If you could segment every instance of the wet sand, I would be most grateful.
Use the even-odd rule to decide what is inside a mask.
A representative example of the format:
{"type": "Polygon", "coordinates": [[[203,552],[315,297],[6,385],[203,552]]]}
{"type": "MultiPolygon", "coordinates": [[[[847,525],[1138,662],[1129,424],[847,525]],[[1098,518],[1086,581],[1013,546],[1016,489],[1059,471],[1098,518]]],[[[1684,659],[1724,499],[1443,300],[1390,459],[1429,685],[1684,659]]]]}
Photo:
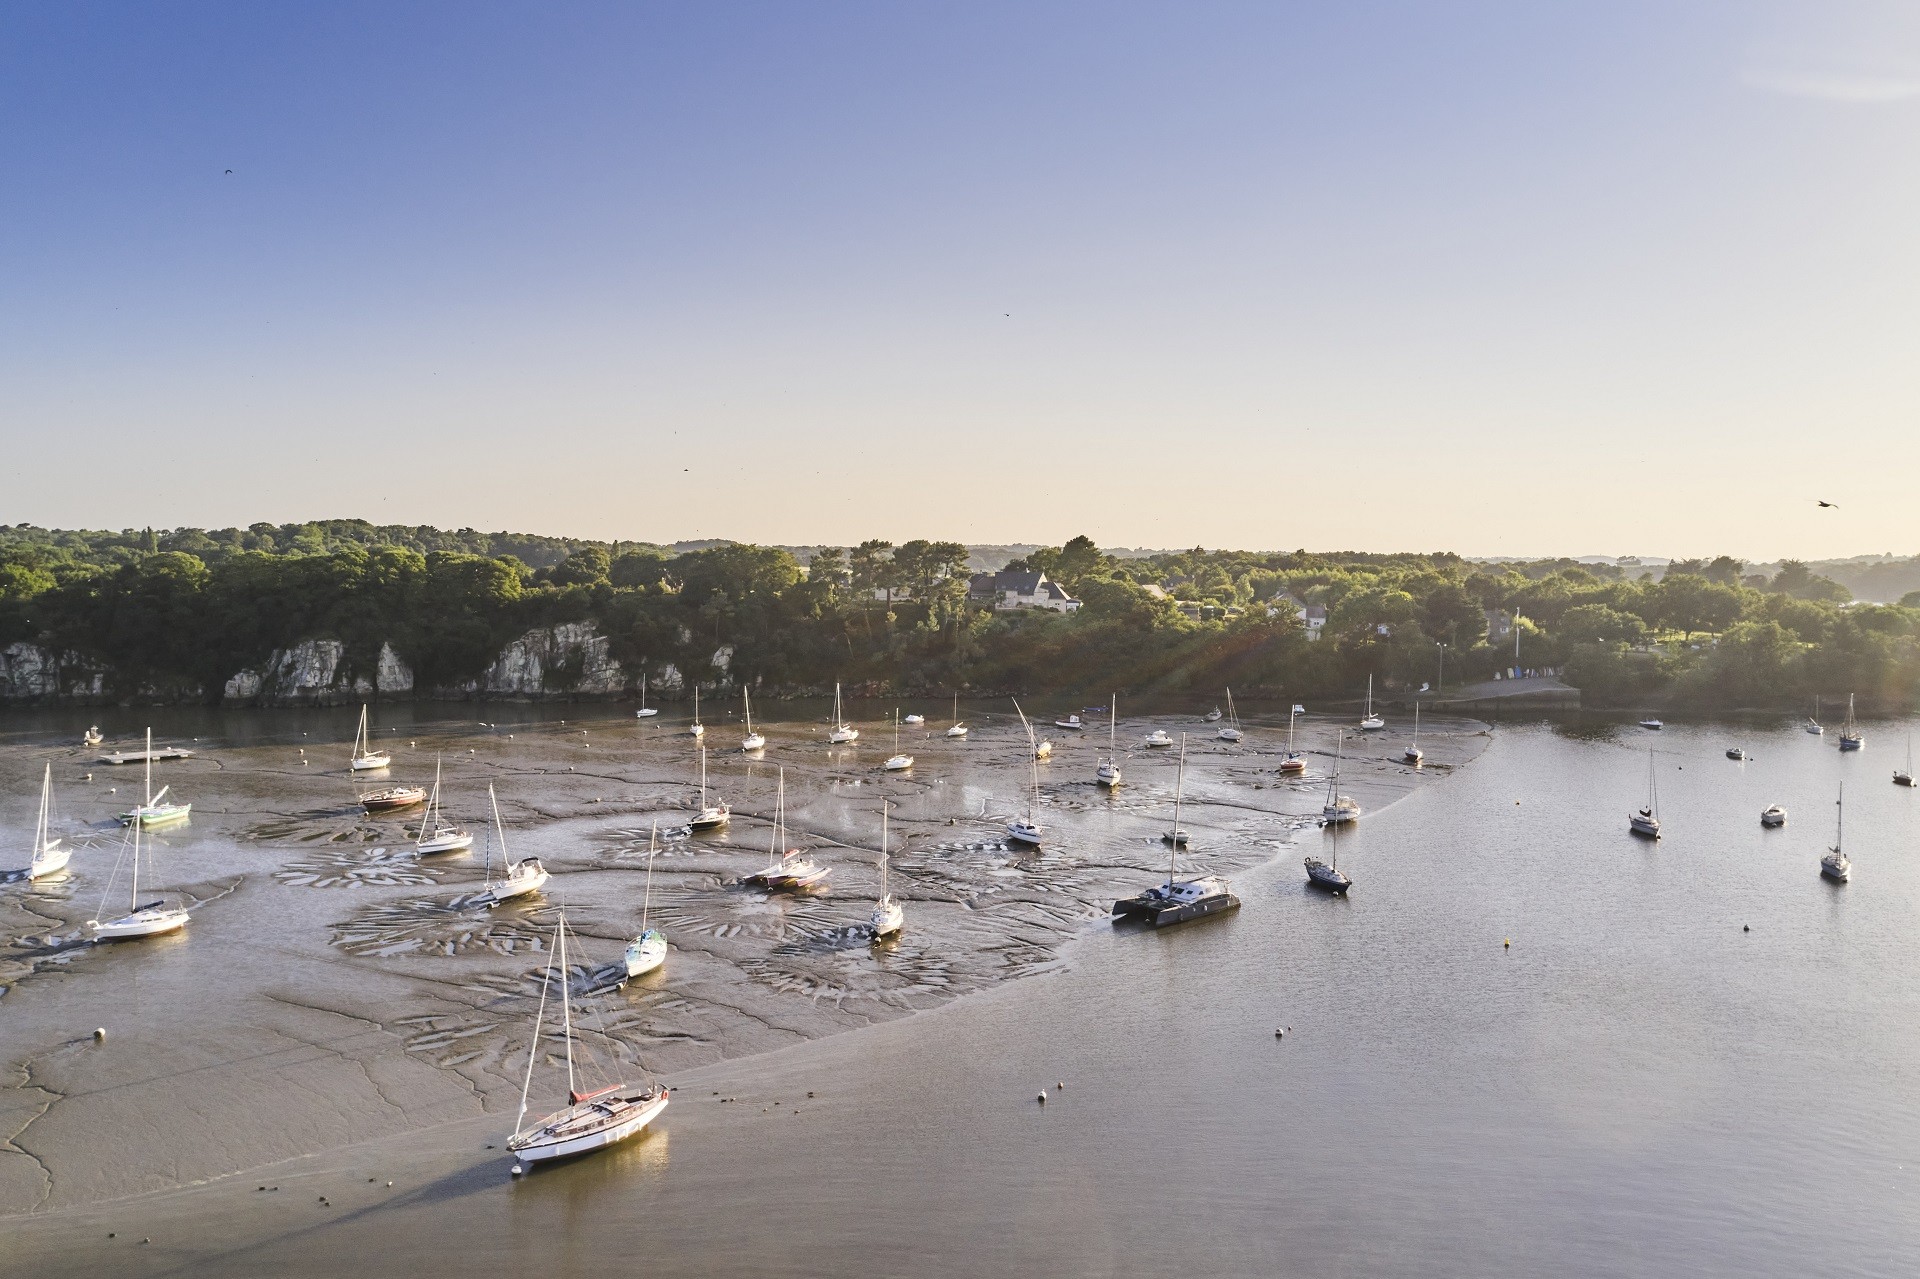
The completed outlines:
{"type": "MultiPolygon", "coordinates": [[[[951,741],[941,719],[901,741],[918,759],[910,775],[884,773],[892,728],[867,721],[855,748],[828,748],[820,721],[770,722],[766,752],[742,757],[735,722],[709,714],[709,789],[735,807],[731,828],[713,836],[679,831],[698,794],[698,750],[680,718],[582,717],[520,706],[485,725],[417,709],[381,742],[397,753],[390,781],[429,782],[439,753],[450,813],[478,836],[473,853],[415,859],[409,818],[367,818],[344,766],[350,721],[336,714],[252,711],[239,732],[223,717],[182,717],[199,755],[155,769],[195,811],[188,827],[160,832],[149,882],[198,903],[186,935],[110,946],[84,941],[122,838],[110,816],[139,792],[140,770],[89,763],[99,753],[50,743],[45,727],[15,719],[0,750],[10,830],[30,830],[40,762],[53,757],[61,832],[81,845],[68,876],[0,891],[0,1009],[9,1075],[0,1099],[0,1211],[51,1213],[158,1191],[200,1213],[239,1184],[231,1174],[394,1140],[409,1158],[457,1164],[503,1134],[517,1105],[534,1002],[557,904],[587,944],[574,979],[587,985],[639,928],[649,826],[662,828],[650,917],[673,945],[666,970],[582,1001],[587,1046],[614,1073],[654,1072],[679,1085],[702,1069],[906,1016],[1058,967],[1069,943],[1106,915],[1112,899],[1165,873],[1177,753],[1138,745],[1152,727],[1191,732],[1182,871],[1240,872],[1269,861],[1312,822],[1324,794],[1333,725],[1303,720],[1304,780],[1277,779],[1285,729],[1255,718],[1245,743],[1228,745],[1191,717],[1122,718],[1123,788],[1110,796],[1091,780],[1106,734],[1048,731],[1056,752],[1040,766],[1043,849],[1025,852],[1003,844],[1005,820],[1026,810],[1026,738],[1011,714],[966,706],[973,735],[951,741]],[[834,868],[829,893],[793,898],[742,888],[737,880],[767,862],[777,767],[786,767],[790,837],[834,868]],[[514,856],[538,855],[554,874],[545,894],[485,911],[472,906],[493,841],[485,826],[487,782],[498,790],[514,856]],[[893,891],[907,903],[908,929],[898,941],[874,947],[864,923],[877,889],[878,808],[893,803],[893,891]]],[[[1402,731],[1349,737],[1342,786],[1372,812],[1472,759],[1488,740],[1474,722],[1430,719],[1421,729],[1429,766],[1417,772],[1399,762],[1402,731]]],[[[169,712],[152,712],[163,741],[169,712]]]]}

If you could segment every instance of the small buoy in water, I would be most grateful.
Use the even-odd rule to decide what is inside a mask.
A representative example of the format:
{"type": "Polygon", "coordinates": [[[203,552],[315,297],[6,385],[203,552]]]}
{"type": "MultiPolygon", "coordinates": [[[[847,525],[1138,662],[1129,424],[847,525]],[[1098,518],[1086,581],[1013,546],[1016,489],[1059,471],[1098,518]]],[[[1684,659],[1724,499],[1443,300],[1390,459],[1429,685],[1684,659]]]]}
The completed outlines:
{"type": "Polygon", "coordinates": [[[1517,807],[1521,804],[1521,799],[1516,798],[1514,802],[1517,807]]]}
{"type": "Polygon", "coordinates": [[[93,1033],[93,1037],[96,1042],[104,1042],[106,1035],[106,1030],[102,1027],[96,1029],[93,1033]]]}
{"type": "Polygon", "coordinates": [[[1750,931],[1750,926],[1743,924],[1743,932],[1747,932],[1750,931]]]}
{"type": "Polygon", "coordinates": [[[470,754],[476,754],[474,748],[470,748],[469,751],[470,754]]]}
{"type": "Polygon", "coordinates": [[[1509,939],[1503,939],[1503,948],[1510,948],[1511,943],[1509,939]]]}
{"type": "Polygon", "coordinates": [[[509,740],[513,740],[514,739],[514,735],[512,734],[508,734],[509,740]]]}
{"type": "Polygon", "coordinates": [[[89,782],[93,781],[93,775],[90,771],[89,773],[85,774],[85,780],[89,782]]]}
{"type": "Polygon", "coordinates": [[[117,787],[109,787],[109,794],[117,794],[117,787]]]}
{"type": "Polygon", "coordinates": [[[393,1180],[389,1180],[385,1183],[387,1188],[392,1188],[394,1184],[393,1180]]]}
{"type": "Polygon", "coordinates": [[[1056,1089],[1058,1091],[1063,1091],[1065,1087],[1064,1081],[1057,1082],[1056,1089]]]}
{"type": "Polygon", "coordinates": [[[517,1163],[511,1167],[511,1175],[516,1178],[522,1176],[524,1171],[523,1166],[517,1163]]]}
{"type": "Polygon", "coordinates": [[[1037,1100],[1039,1104],[1044,1105],[1047,1100],[1047,1094],[1043,1089],[1038,1095],[1037,1100]]]}

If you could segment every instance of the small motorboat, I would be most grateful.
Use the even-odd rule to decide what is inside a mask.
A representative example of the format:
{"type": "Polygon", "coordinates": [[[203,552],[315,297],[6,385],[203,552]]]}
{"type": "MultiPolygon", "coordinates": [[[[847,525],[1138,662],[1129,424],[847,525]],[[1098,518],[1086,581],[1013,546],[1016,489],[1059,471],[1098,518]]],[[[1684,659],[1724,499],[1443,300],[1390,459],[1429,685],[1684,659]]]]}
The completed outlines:
{"type": "Polygon", "coordinates": [[[1041,739],[1035,744],[1033,750],[1035,759],[1044,759],[1050,757],[1053,748],[1050,740],[1041,739]]]}
{"type": "Polygon", "coordinates": [[[1763,827],[1771,828],[1783,826],[1787,823],[1788,813],[1785,808],[1777,804],[1773,804],[1762,810],[1760,817],[1760,822],[1763,827]]]}
{"type": "Polygon", "coordinates": [[[97,725],[93,725],[88,728],[83,735],[83,744],[88,748],[100,746],[104,739],[97,725]]]}
{"type": "Polygon", "coordinates": [[[1207,876],[1184,881],[1174,881],[1170,876],[1167,882],[1149,888],[1134,897],[1117,900],[1112,907],[1113,918],[1138,920],[1154,927],[1163,927],[1238,908],[1242,902],[1231,892],[1229,882],[1220,876],[1207,876]]]}
{"type": "Polygon", "coordinates": [[[1306,767],[1306,761],[1300,755],[1290,755],[1279,764],[1277,771],[1282,776],[1295,776],[1304,774],[1306,767]]]}
{"type": "Polygon", "coordinates": [[[1055,726],[1070,731],[1082,731],[1085,726],[1079,714],[1071,714],[1063,718],[1057,718],[1054,722],[1055,726]]]}
{"type": "Polygon", "coordinates": [[[1189,844],[1190,836],[1190,831],[1182,826],[1162,833],[1162,841],[1179,847],[1185,847],[1189,844]]]}
{"type": "Polygon", "coordinates": [[[1165,748],[1174,746],[1175,742],[1164,729],[1155,729],[1143,739],[1146,746],[1152,748],[1165,748]]]}
{"type": "Polygon", "coordinates": [[[1202,716],[1204,722],[1212,723],[1223,719],[1223,711],[1217,706],[1202,716]]]}
{"type": "Polygon", "coordinates": [[[407,808],[424,803],[428,797],[428,789],[420,786],[399,786],[361,796],[359,801],[364,810],[370,814],[389,812],[407,808]]]}
{"type": "Polygon", "coordinates": [[[1658,718],[1644,718],[1638,721],[1638,726],[1644,729],[1655,730],[1661,730],[1664,726],[1663,722],[1658,718]]]}
{"type": "Polygon", "coordinates": [[[1731,747],[1726,750],[1725,755],[1729,760],[1740,761],[1745,761],[1748,757],[1746,752],[1741,747],[1731,747]]]}
{"type": "Polygon", "coordinates": [[[911,726],[923,725],[925,722],[925,718],[922,714],[913,713],[905,716],[901,723],[911,726]]]}

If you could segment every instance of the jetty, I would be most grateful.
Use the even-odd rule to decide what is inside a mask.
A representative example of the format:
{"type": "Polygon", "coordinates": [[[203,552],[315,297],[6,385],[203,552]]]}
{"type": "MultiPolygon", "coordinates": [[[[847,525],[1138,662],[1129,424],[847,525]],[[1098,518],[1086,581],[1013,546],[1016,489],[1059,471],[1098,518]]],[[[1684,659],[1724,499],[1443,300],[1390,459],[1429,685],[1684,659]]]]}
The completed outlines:
{"type": "Polygon", "coordinates": [[[96,762],[108,765],[122,765],[192,758],[196,752],[189,749],[174,747],[163,747],[147,750],[116,751],[100,756],[96,762]]]}

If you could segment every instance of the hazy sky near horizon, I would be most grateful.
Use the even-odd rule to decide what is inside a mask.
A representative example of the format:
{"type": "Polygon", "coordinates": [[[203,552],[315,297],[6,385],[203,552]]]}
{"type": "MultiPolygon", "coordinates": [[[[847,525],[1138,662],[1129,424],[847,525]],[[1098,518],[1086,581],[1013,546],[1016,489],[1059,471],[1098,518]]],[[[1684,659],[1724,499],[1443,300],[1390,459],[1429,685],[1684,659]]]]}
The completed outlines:
{"type": "Polygon", "coordinates": [[[868,537],[1057,542],[1082,531],[1109,545],[1804,557],[1920,549],[1911,516],[1920,445],[1920,4],[1854,0],[1078,3],[13,5],[0,21],[0,415],[12,462],[0,483],[0,521],[118,528],[338,517],[623,538],[845,543],[868,537]]]}

